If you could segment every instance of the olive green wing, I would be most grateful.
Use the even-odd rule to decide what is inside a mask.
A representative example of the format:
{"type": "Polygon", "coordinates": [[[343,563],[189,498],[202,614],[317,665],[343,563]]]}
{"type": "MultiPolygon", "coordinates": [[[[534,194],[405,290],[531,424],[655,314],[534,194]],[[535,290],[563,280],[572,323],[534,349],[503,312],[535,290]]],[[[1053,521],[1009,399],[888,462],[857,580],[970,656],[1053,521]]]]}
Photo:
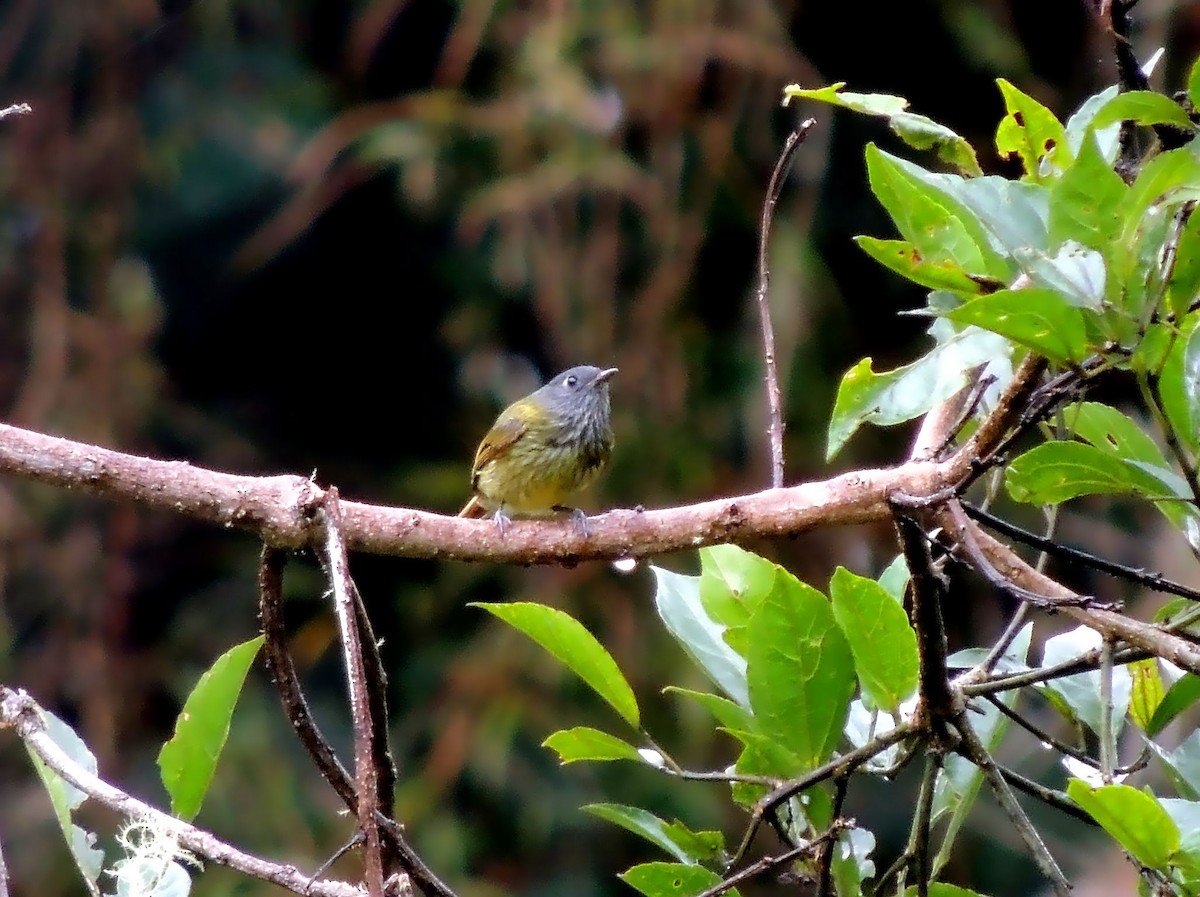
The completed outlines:
{"type": "Polygon", "coordinates": [[[521,417],[506,411],[500,416],[479,445],[472,468],[472,486],[477,485],[479,474],[490,462],[503,455],[526,434],[528,427],[521,417]]]}

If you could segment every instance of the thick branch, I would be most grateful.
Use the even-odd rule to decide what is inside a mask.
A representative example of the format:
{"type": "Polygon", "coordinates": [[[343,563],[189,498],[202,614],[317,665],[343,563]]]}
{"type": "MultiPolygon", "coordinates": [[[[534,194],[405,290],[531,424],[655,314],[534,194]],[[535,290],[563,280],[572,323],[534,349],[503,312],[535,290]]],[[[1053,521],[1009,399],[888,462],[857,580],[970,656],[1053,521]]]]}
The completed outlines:
{"type": "MultiPolygon", "coordinates": [[[[350,550],[398,556],[523,563],[545,563],[643,556],[713,544],[795,534],[820,526],[864,523],[888,518],[887,495],[894,491],[915,495],[935,494],[960,479],[970,467],[960,453],[943,463],[910,463],[893,468],[856,471],[826,480],[656,511],[616,510],[592,519],[586,538],[567,522],[515,520],[502,536],[491,522],[445,516],[425,511],[341,501],[345,539],[350,550]]],[[[271,547],[290,548],[320,545],[320,528],[312,520],[325,492],[317,483],[299,476],[243,476],[208,470],[181,461],[164,461],[127,454],[0,424],[0,470],[24,478],[251,530],[271,547]]]]}
{"type": "Polygon", "coordinates": [[[212,834],[162,812],[147,804],[128,795],[77,765],[48,735],[43,724],[40,709],[25,693],[0,686],[0,728],[12,728],[21,739],[43,762],[60,776],[89,796],[125,817],[146,820],[155,827],[173,833],[181,846],[205,860],[229,867],[250,876],[273,883],[299,894],[314,897],[362,897],[363,892],[348,883],[326,880],[314,880],[291,865],[275,863],[247,854],[221,841],[212,834]]]}

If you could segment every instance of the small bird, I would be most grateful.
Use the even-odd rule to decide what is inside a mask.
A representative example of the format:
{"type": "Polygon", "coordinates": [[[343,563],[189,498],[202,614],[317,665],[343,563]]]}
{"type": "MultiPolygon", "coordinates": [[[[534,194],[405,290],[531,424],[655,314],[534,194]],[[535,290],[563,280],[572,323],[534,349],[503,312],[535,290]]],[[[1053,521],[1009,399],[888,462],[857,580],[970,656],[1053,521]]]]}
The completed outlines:
{"type": "Polygon", "coordinates": [[[581,510],[565,505],[566,501],[589,485],[609,461],[614,442],[610,418],[609,380],[618,370],[579,365],[562,372],[539,389],[504,409],[478,447],[472,469],[473,496],[460,513],[461,517],[482,517],[490,513],[502,533],[512,517],[545,517],[557,513],[571,513],[586,536],[586,516],[581,510]]]}

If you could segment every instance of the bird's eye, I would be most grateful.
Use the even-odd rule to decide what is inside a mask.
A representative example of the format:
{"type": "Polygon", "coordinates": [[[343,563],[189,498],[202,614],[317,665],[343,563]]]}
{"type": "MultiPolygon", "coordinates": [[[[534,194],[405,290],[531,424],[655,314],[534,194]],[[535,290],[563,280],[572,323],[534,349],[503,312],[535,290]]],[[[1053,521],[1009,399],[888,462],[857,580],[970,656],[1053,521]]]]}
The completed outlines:
{"type": "Polygon", "coordinates": [[[573,388],[577,385],[578,379],[573,375],[567,378],[565,382],[568,388],[573,388]]]}

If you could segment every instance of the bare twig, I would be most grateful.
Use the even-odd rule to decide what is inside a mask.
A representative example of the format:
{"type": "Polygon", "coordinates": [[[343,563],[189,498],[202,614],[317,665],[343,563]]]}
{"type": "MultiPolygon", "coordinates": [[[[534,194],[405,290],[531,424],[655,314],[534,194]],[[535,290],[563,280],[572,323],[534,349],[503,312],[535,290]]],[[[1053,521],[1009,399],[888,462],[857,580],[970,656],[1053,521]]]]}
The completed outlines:
{"type": "Polygon", "coordinates": [[[1119,564],[1028,531],[967,503],[963,503],[962,507],[967,516],[979,521],[989,528],[1037,548],[1045,553],[1071,560],[1116,577],[1140,584],[1159,592],[1176,595],[1194,601],[1200,601],[1200,591],[1168,579],[1155,572],[1119,564]]]}
{"type": "Polygon", "coordinates": [[[1037,866],[1050,882],[1058,897],[1069,897],[1071,890],[1070,885],[1034,827],[1020,806],[994,760],[971,726],[965,709],[959,716],[955,724],[961,737],[960,752],[980,769],[986,781],[1027,847],[1037,866]]]}
{"type": "Polygon", "coordinates": [[[384,897],[384,875],[382,846],[378,824],[380,772],[376,765],[375,728],[371,718],[371,699],[368,693],[372,685],[367,680],[353,593],[355,589],[350,576],[347,552],[341,531],[342,519],[337,490],[332,488],[326,492],[322,508],[325,531],[325,558],[331,581],[335,614],[338,622],[347,674],[355,747],[355,788],[358,798],[357,819],[366,841],[366,883],[369,897],[384,897]]]}
{"type": "Polygon", "coordinates": [[[801,857],[814,855],[823,845],[837,838],[840,833],[854,826],[854,820],[835,819],[826,831],[816,838],[775,856],[763,857],[735,873],[726,877],[717,885],[701,893],[696,897],[717,897],[736,887],[743,882],[776,868],[783,866],[801,857]]]}
{"type": "Polygon", "coordinates": [[[1048,788],[1012,770],[998,765],[997,767],[1004,780],[1013,787],[1093,827],[1100,827],[1097,822],[1062,792],[1048,788]]]}
{"type": "Polygon", "coordinates": [[[332,747],[320,731],[311,714],[287,647],[283,616],[282,571],[287,555],[282,550],[265,547],[262,553],[259,572],[260,616],[265,638],[264,654],[268,669],[276,685],[286,716],[323,777],[352,812],[357,812],[357,798],[350,775],[337,757],[332,747]]]}
{"type": "Polygon", "coordinates": [[[759,232],[757,300],[765,366],[765,375],[770,419],[769,432],[773,488],[782,488],[784,473],[783,440],[784,426],[776,360],[774,332],[768,303],[769,271],[768,261],[770,232],[775,208],[795,153],[816,122],[810,117],[789,134],[770,178],[761,214],[759,232]]]}
{"type": "Polygon", "coordinates": [[[10,105],[0,110],[0,120],[4,119],[12,115],[19,115],[28,114],[33,111],[31,106],[27,103],[22,102],[10,105]]]}
{"type": "Polygon", "coordinates": [[[1101,714],[1099,738],[1100,771],[1106,784],[1111,784],[1116,763],[1116,740],[1113,715],[1113,696],[1112,692],[1114,663],[1114,646],[1112,638],[1105,638],[1101,648],[1100,687],[1101,714]]]}
{"type": "Polygon", "coordinates": [[[906,720],[892,730],[879,736],[862,746],[830,761],[805,775],[783,783],[759,800],[752,811],[750,822],[730,865],[735,867],[745,855],[764,818],[792,797],[821,782],[837,776],[845,775],[891,746],[907,738],[915,732],[915,726],[906,720]]]}
{"type": "Polygon", "coordinates": [[[7,870],[4,859],[2,843],[0,846],[0,897],[9,897],[8,878],[7,870]]]}
{"type": "Polygon", "coordinates": [[[0,686],[0,729],[11,728],[30,750],[61,777],[92,798],[128,818],[148,820],[154,827],[174,834],[181,846],[205,860],[229,867],[252,877],[271,882],[298,894],[313,897],[363,897],[364,892],[351,884],[328,880],[316,881],[290,865],[271,862],[245,853],[217,839],[214,835],[160,811],[114,787],[76,764],[50,737],[45,729],[40,708],[26,693],[0,686]]]}

